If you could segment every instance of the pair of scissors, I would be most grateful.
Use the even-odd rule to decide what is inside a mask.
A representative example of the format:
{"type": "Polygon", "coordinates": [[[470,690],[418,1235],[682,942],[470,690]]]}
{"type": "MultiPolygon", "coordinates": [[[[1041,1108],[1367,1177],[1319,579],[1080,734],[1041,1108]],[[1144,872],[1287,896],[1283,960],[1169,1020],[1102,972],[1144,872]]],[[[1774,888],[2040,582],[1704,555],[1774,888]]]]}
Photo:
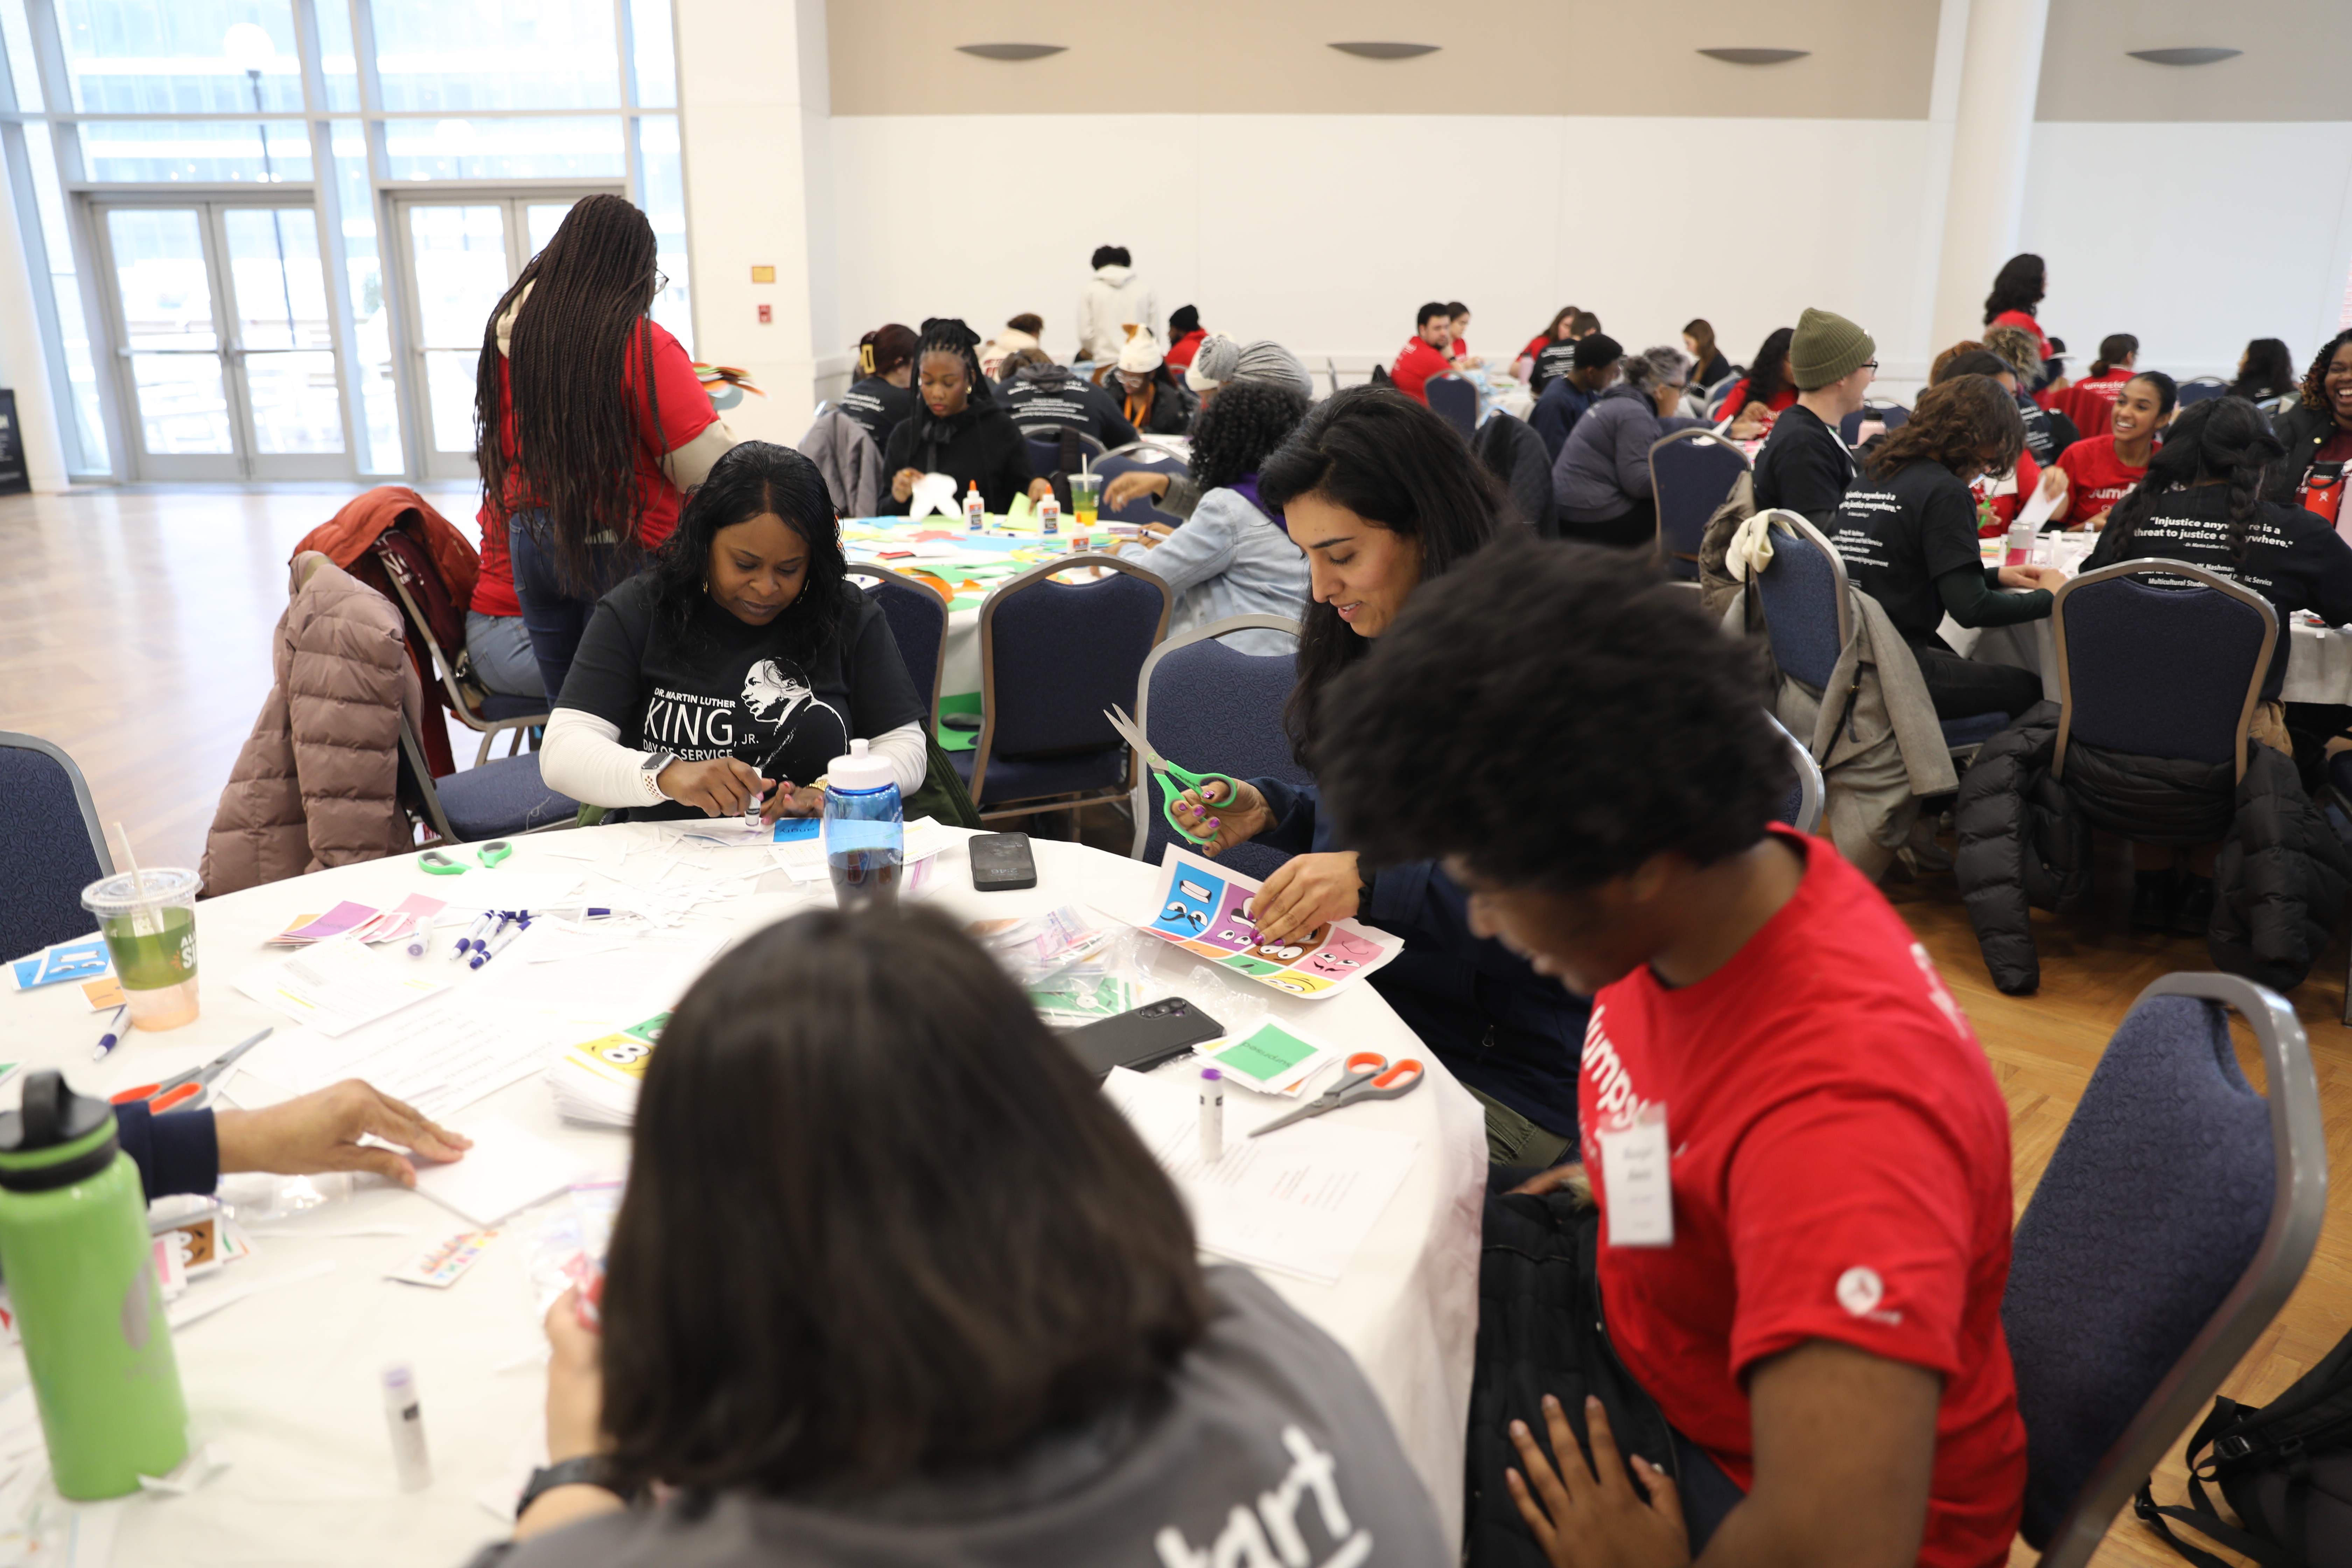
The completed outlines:
{"type": "MultiPolygon", "coordinates": [[[[436,849],[428,851],[419,857],[419,866],[428,874],[441,876],[461,875],[470,868],[462,861],[436,849]]],[[[478,849],[478,863],[486,869],[494,868],[512,855],[511,844],[502,839],[483,843],[478,849]]]]}
{"type": "Polygon", "coordinates": [[[1151,747],[1140,728],[1120,707],[1115,706],[1103,714],[1117,732],[1131,745],[1158,784],[1162,800],[1163,816],[1173,830],[1189,842],[1198,845],[1213,842],[1214,834],[1199,834],[1184,826],[1174,810],[1185,791],[1200,792],[1212,783],[1223,783],[1227,792],[1223,805],[1231,805],[1241,788],[1237,781],[1220,773],[1198,774],[1169,763],[1151,747]]]}
{"type": "Polygon", "coordinates": [[[144,1100],[152,1115],[183,1107],[193,1109],[200,1107],[213,1084],[246,1052],[274,1032],[269,1026],[206,1063],[167,1079],[122,1090],[110,1097],[110,1103],[120,1105],[144,1100]]]}
{"type": "Polygon", "coordinates": [[[1329,1089],[1293,1111],[1253,1129],[1248,1135],[1254,1137],[1363,1100],[1401,1098],[1416,1089],[1424,1076],[1424,1065],[1415,1058],[1405,1058],[1392,1064],[1381,1053],[1366,1051],[1350,1055],[1345,1061],[1345,1076],[1329,1089]]]}

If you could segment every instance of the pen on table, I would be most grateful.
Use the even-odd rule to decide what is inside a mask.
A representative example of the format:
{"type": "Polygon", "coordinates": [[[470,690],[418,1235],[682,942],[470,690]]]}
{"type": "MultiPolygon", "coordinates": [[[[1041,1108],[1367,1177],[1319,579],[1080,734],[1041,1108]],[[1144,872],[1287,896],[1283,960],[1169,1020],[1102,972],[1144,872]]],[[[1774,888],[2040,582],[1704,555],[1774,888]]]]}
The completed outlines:
{"type": "Polygon", "coordinates": [[[457,940],[452,958],[462,958],[469,948],[487,934],[491,921],[494,917],[494,911],[485,910],[476,921],[466,935],[457,940]]]}
{"type": "Polygon", "coordinates": [[[1202,1069],[1199,1100],[1199,1152],[1202,1163],[1216,1163],[1222,1154],[1223,1112],[1223,1098],[1221,1068],[1210,1068],[1202,1069]]]}
{"type": "Polygon", "coordinates": [[[495,935],[468,962],[469,967],[478,970],[490,958],[504,951],[525,928],[525,922],[518,922],[508,926],[495,935]]]}
{"type": "Polygon", "coordinates": [[[127,1003],[117,1008],[109,1022],[107,1029],[99,1041],[93,1056],[93,1060],[103,1060],[119,1042],[119,1033],[127,1006],[127,1003]]]}

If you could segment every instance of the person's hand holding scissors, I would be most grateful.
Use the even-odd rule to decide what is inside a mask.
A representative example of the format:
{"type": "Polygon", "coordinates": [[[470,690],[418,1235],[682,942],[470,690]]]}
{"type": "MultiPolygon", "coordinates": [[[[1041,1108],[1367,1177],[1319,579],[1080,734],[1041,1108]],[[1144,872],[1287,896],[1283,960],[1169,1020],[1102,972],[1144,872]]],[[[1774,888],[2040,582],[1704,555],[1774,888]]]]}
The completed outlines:
{"type": "Polygon", "coordinates": [[[1259,792],[1244,782],[1230,794],[1223,782],[1213,782],[1201,790],[1186,790],[1171,807],[1182,819],[1187,831],[1204,836],[1207,841],[1193,846],[1201,854],[1212,858],[1271,828],[1276,819],[1259,792]]]}
{"type": "Polygon", "coordinates": [[[1590,1466],[1558,1399],[1547,1394],[1542,1402],[1552,1453],[1560,1461],[1557,1471],[1526,1423],[1513,1421],[1510,1434],[1525,1468],[1505,1471],[1509,1492],[1552,1568],[1679,1568],[1692,1560],[1675,1480],[1644,1458],[1633,1460],[1650,1496],[1644,1500],[1627,1474],[1601,1402],[1588,1398],[1584,1408],[1592,1453],[1590,1466]]]}

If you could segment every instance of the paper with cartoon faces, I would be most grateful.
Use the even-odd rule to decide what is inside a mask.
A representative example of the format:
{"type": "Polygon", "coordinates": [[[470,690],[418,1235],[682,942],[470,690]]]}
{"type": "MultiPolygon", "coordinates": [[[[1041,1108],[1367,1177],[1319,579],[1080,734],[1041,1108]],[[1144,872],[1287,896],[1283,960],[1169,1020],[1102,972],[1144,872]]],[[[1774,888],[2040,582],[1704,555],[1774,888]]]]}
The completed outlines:
{"type": "Polygon", "coordinates": [[[1271,948],[1259,942],[1250,912],[1262,885],[1171,844],[1162,858],[1163,878],[1144,930],[1291,995],[1319,999],[1359,983],[1402,951],[1402,940],[1348,919],[1320,928],[1307,936],[1271,948]]]}

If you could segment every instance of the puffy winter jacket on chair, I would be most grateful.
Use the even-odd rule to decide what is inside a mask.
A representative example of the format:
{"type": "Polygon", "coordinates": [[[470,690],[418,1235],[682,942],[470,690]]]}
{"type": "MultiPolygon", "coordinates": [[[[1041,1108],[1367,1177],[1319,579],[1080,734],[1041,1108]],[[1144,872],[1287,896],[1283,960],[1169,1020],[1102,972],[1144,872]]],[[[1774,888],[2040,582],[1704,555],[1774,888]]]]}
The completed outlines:
{"type": "Polygon", "coordinates": [[[199,874],[207,895],[222,894],[330,867],[403,853],[413,847],[412,829],[396,796],[400,720],[422,720],[422,690],[405,649],[402,615],[390,602],[317,552],[305,552],[291,564],[291,601],[276,627],[272,688],[232,770],[208,835],[199,874]]]}
{"type": "Polygon", "coordinates": [[[2060,708],[2045,700],[1983,745],[1960,786],[1956,815],[1958,844],[1955,871],[1990,973],[1999,990],[2015,995],[2036,990],[2040,973],[2029,910],[2069,910],[2089,890],[2093,825],[2146,842],[2188,844],[2222,840],[2215,868],[2215,910],[2206,935],[2214,965],[2284,992],[2300,984],[2327,942],[2336,913],[2352,882],[2352,856],[2305,794],[2291,757],[2251,742],[2245,775],[2232,782],[2233,767],[2134,756],[2073,742],[2063,782],[2050,776],[2060,708]]]}

